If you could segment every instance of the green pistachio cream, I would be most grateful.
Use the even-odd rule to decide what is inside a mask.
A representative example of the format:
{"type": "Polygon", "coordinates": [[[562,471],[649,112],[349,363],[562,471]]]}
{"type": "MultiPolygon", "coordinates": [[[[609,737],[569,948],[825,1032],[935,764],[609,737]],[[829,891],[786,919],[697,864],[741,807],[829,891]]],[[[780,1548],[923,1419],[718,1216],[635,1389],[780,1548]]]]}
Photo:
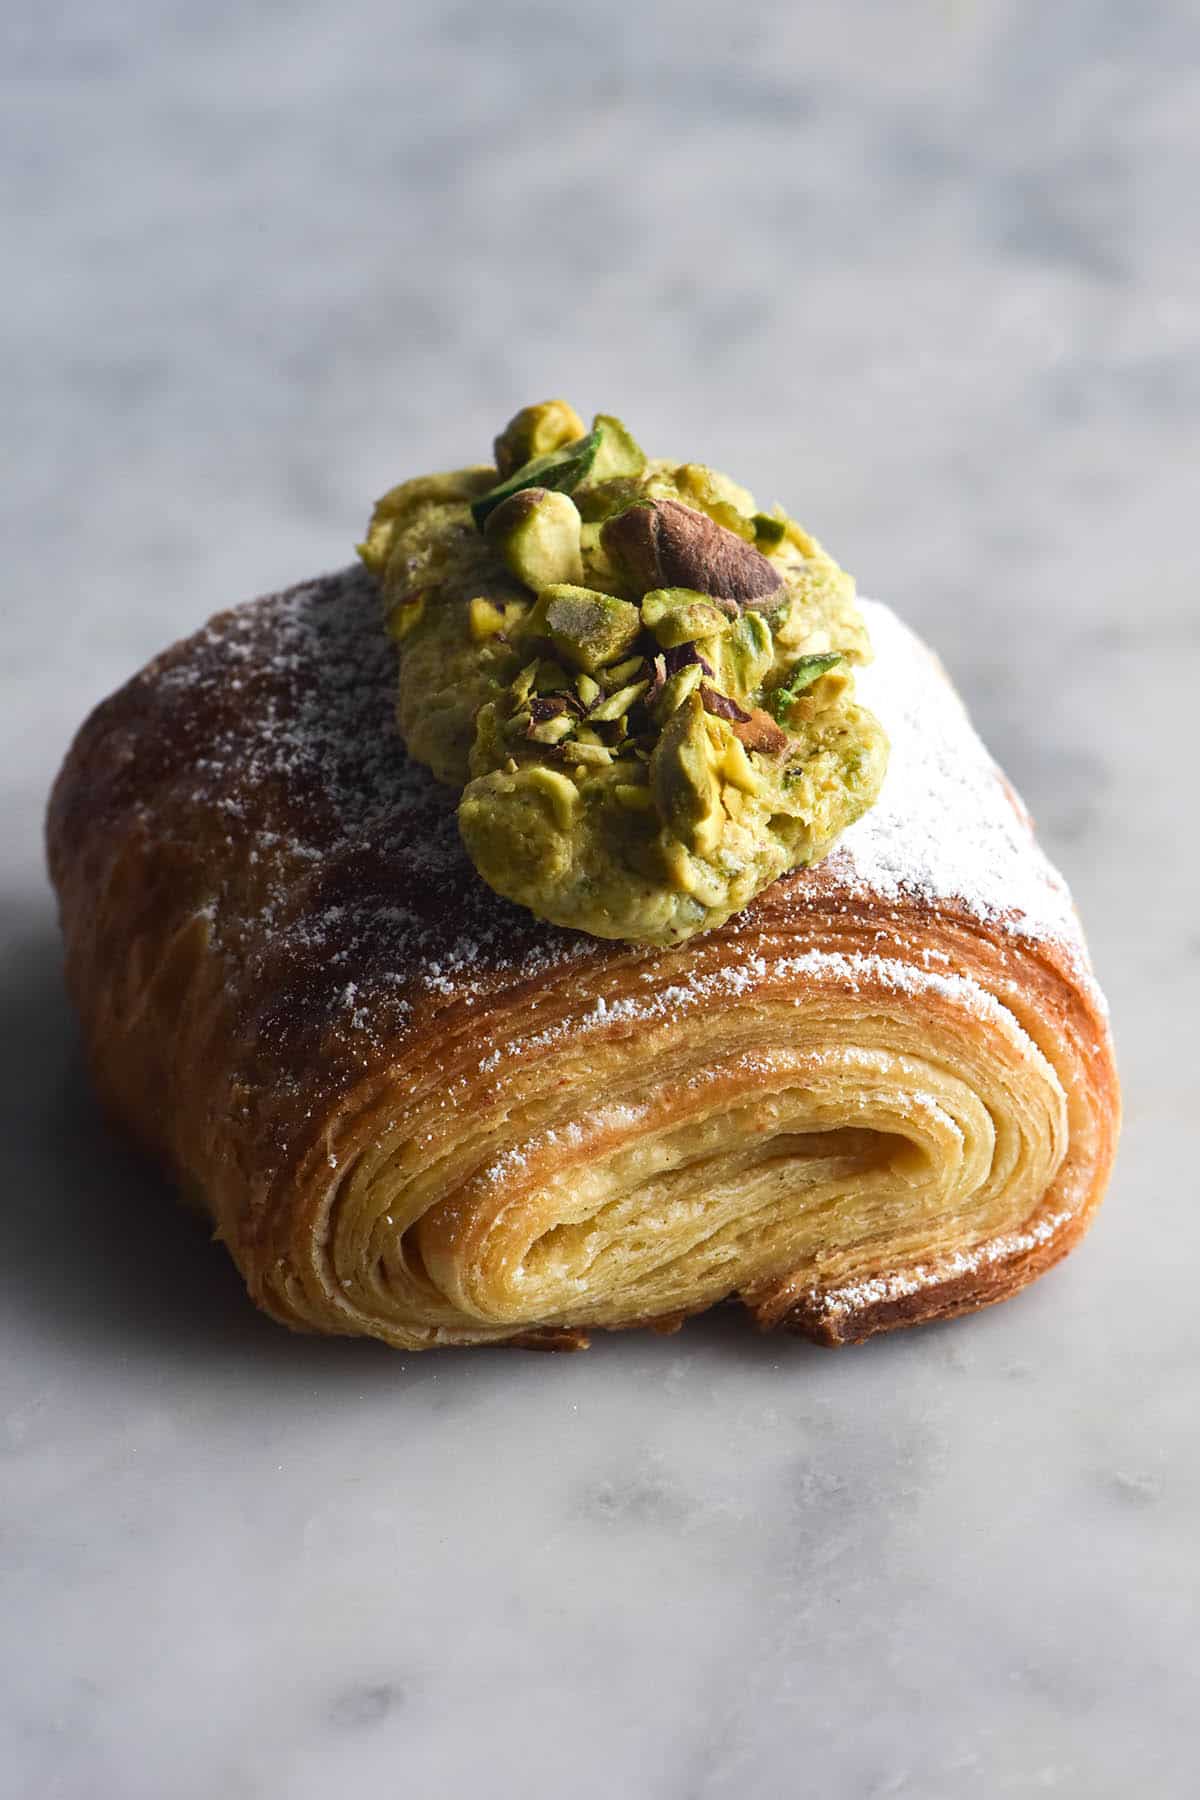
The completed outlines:
{"type": "Polygon", "coordinates": [[[760,512],[749,492],[706,465],[648,458],[618,419],[599,414],[589,431],[570,405],[553,401],[522,409],[494,442],[495,464],[415,478],[392,489],[377,504],[360,555],[381,586],[387,628],[401,650],[397,720],[410,754],[461,792],[457,818],[469,857],[491,888],[553,923],[632,943],[670,945],[719,924],[787,870],[818,860],[878,796],[888,747],[880,724],[854,700],[853,666],[871,656],[852,581],[783,509],[760,512]]]}

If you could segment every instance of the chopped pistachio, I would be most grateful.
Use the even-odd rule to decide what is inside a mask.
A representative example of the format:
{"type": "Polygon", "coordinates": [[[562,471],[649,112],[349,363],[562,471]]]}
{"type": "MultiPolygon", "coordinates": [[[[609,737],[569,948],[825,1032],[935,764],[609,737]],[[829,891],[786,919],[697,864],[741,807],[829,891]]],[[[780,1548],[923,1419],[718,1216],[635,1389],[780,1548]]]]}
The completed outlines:
{"type": "Polygon", "coordinates": [[[571,734],[574,722],[569,714],[563,713],[541,720],[532,719],[524,735],[529,739],[542,744],[557,744],[571,734]]]}
{"type": "Polygon", "coordinates": [[[607,691],[613,691],[617,687],[625,685],[639,674],[646,660],[639,654],[637,654],[601,671],[601,683],[607,691]]]}
{"type": "Polygon", "coordinates": [[[601,442],[601,432],[594,431],[577,441],[543,455],[536,455],[471,503],[471,511],[476,525],[482,532],[491,513],[514,493],[529,487],[538,487],[568,493],[588,476],[601,442]]]}
{"type": "Polygon", "coordinates": [[[527,700],[534,688],[538,665],[536,661],[528,664],[522,668],[510,685],[510,691],[515,701],[518,705],[527,700]]]}
{"type": "Polygon", "coordinates": [[[758,613],[747,610],[734,624],[731,631],[716,648],[715,654],[720,660],[721,673],[726,686],[735,686],[745,695],[758,687],[772,666],[775,653],[774,642],[770,626],[758,613]]]}
{"type": "Polygon", "coordinates": [[[543,658],[537,663],[534,684],[538,694],[557,692],[565,689],[570,685],[570,677],[560,663],[548,658],[543,658]]]}
{"type": "Polygon", "coordinates": [[[559,771],[550,769],[542,765],[534,765],[525,770],[524,779],[527,784],[544,795],[549,802],[555,822],[560,829],[566,830],[571,827],[579,798],[578,790],[566,775],[559,771]]]}
{"type": "Polygon", "coordinates": [[[772,757],[777,757],[785,753],[792,741],[785,730],[762,708],[752,708],[746,722],[732,721],[730,728],[747,749],[772,757]]]}
{"type": "Polygon", "coordinates": [[[419,623],[424,615],[426,598],[424,590],[415,590],[404,595],[391,607],[387,619],[387,629],[390,636],[397,641],[403,640],[419,623]]]}
{"type": "Polygon", "coordinates": [[[659,644],[665,649],[728,633],[730,629],[730,619],[702,593],[688,588],[665,588],[653,590],[644,595],[641,604],[641,620],[654,634],[659,644]]]}
{"type": "Polygon", "coordinates": [[[593,421],[593,429],[602,435],[590,476],[592,482],[608,480],[618,477],[637,477],[645,471],[647,459],[644,452],[621,420],[611,415],[597,414],[593,421]]]}
{"type": "Polygon", "coordinates": [[[577,508],[567,494],[536,486],[523,488],[506,499],[488,515],[484,529],[487,539],[498,549],[511,573],[535,593],[553,583],[577,583],[582,580],[581,535],[582,523],[577,508]]]}
{"type": "Polygon", "coordinates": [[[724,529],[750,543],[754,537],[754,528],[749,515],[755,503],[747,490],[703,464],[686,463],[676,466],[672,476],[673,483],[683,502],[699,510],[724,529]]]}
{"type": "Polygon", "coordinates": [[[615,721],[630,710],[635,703],[646,693],[650,685],[648,680],[643,680],[622,688],[590,708],[588,716],[592,723],[615,721]]]}
{"type": "Polygon", "coordinates": [[[646,812],[653,810],[654,804],[653,797],[648,787],[618,782],[613,785],[612,791],[618,803],[628,810],[646,812]]]}
{"type": "Polygon", "coordinates": [[[725,895],[725,882],[722,876],[706,862],[684,849],[676,873],[677,885],[705,907],[720,905],[725,895]]]}
{"type": "Polygon", "coordinates": [[[830,652],[803,657],[796,662],[773,697],[775,717],[780,723],[784,722],[792,701],[825,673],[843,660],[843,652],[830,652]]]}
{"type": "Polygon", "coordinates": [[[700,697],[694,693],[668,718],[651,759],[650,771],[657,809],[669,831],[690,849],[703,855],[717,847],[722,830],[719,786],[712,767],[712,753],[700,697]]]}
{"type": "Polygon", "coordinates": [[[411,524],[431,516],[440,508],[469,500],[489,486],[490,468],[471,468],[416,477],[401,483],[391,489],[376,502],[365,542],[356,547],[367,568],[378,577],[383,577],[397,541],[411,524]]]}
{"type": "Polygon", "coordinates": [[[602,744],[574,740],[570,747],[570,756],[582,765],[602,766],[610,764],[613,760],[612,751],[602,744]]]}
{"type": "Polygon", "coordinates": [[[686,665],[668,678],[654,707],[655,715],[664,720],[675,712],[698,688],[703,678],[703,670],[699,662],[686,665]]]}
{"type": "Polygon", "coordinates": [[[505,625],[505,617],[503,609],[485,596],[477,596],[470,600],[468,609],[470,634],[475,642],[482,643],[501,632],[505,625]]]}
{"type": "Polygon", "coordinates": [[[597,591],[567,584],[552,584],[539,595],[538,608],[543,609],[547,630],[557,650],[576,667],[590,674],[624,656],[637,638],[641,623],[637,609],[628,603],[597,591]]]}
{"type": "Polygon", "coordinates": [[[760,551],[767,552],[778,545],[783,539],[786,533],[786,521],[769,514],[759,512],[754,514],[751,521],[754,531],[756,546],[760,551]]]}
{"type": "Polygon", "coordinates": [[[576,692],[582,704],[586,707],[590,707],[600,696],[602,690],[597,682],[588,674],[582,672],[576,676],[575,683],[576,692]]]}
{"type": "Polygon", "coordinates": [[[504,430],[494,441],[494,454],[497,470],[502,478],[507,478],[535,457],[551,453],[583,437],[586,433],[583,420],[567,402],[557,399],[522,408],[508,423],[504,430]]]}
{"type": "Polygon", "coordinates": [[[718,756],[718,764],[721,775],[726,783],[748,795],[758,795],[764,791],[764,781],[751,763],[745,747],[732,730],[722,734],[718,756]]]}
{"type": "Polygon", "coordinates": [[[752,716],[727,694],[706,684],[702,684],[699,690],[706,711],[713,715],[731,721],[746,723],[752,716]]]}

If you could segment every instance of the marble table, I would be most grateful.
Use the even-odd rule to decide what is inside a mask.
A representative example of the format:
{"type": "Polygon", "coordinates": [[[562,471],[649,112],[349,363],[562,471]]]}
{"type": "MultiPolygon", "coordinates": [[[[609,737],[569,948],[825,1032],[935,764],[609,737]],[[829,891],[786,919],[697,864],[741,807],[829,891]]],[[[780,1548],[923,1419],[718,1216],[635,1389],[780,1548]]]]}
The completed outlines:
{"type": "Polygon", "coordinates": [[[1182,1798],[1197,1791],[1200,1318],[1191,1287],[1200,1238],[1195,1169],[1198,857],[1187,810],[1200,682],[1195,566],[1200,347],[1194,170],[1200,135],[1193,7],[919,0],[906,7],[651,0],[629,16],[610,6],[307,0],[259,6],[63,2],[14,11],[0,112],[10,268],[0,293],[6,436],[0,903],[3,1236],[0,1377],[0,1789],[27,1800],[319,1800],[331,1793],[719,1800],[734,1796],[1182,1798]],[[293,1338],[253,1313],[222,1253],[100,1121],[81,1072],[38,841],[44,794],[78,718],[149,654],[223,604],[344,560],[372,495],[407,472],[475,457],[516,404],[556,391],[626,416],[641,437],[720,462],[793,509],[938,645],[1075,888],[1114,1010],[1129,1110],[1117,1181],[1086,1247],[1025,1297],[973,1319],[834,1354],[753,1335],[733,1316],[564,1358],[474,1352],[418,1357],[293,1338]]]}

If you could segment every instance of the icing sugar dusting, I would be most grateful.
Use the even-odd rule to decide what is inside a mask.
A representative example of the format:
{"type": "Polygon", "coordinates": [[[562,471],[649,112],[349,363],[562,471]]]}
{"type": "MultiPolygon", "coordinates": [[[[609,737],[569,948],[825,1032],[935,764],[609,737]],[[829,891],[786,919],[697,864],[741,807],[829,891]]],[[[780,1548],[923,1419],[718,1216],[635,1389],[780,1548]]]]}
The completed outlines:
{"type": "MultiPolygon", "coordinates": [[[[572,1015],[569,1023],[557,1022],[536,1033],[523,1032],[520,1042],[523,1055],[545,1050],[580,1033],[621,1024],[644,1026],[670,1021],[696,1007],[751,991],[769,977],[780,982],[800,976],[834,980],[842,990],[860,994],[875,989],[912,996],[935,995],[950,1000],[958,1009],[987,1020],[1010,1037],[1014,1029],[1011,1015],[999,1000],[967,976],[922,968],[892,957],[812,949],[791,957],[749,957],[742,963],[718,966],[704,973],[690,972],[685,980],[614,1000],[599,995],[587,1012],[572,1015]]],[[[477,1066],[486,1074],[512,1055],[512,1044],[505,1044],[485,1056],[477,1066]]],[[[806,1003],[804,994],[796,994],[790,1003],[798,1008],[806,1003]]],[[[1019,1044],[1023,1054],[1036,1054],[1026,1039],[1019,1044]]]]}
{"type": "Polygon", "coordinates": [[[1048,1242],[1075,1216],[1069,1208],[1040,1216],[1024,1228],[1000,1235],[973,1247],[947,1254],[934,1264],[919,1264],[829,1290],[812,1287],[805,1296],[810,1307],[822,1317],[835,1319],[859,1312],[867,1306],[897,1300],[953,1279],[983,1274],[987,1269],[1035,1249],[1048,1242]]]}
{"type": "Polygon", "coordinates": [[[883,724],[891,739],[891,755],[882,793],[875,806],[846,832],[829,865],[884,897],[920,896],[934,902],[957,898],[985,920],[1004,917],[1011,931],[1072,944],[1080,935],[1068,886],[1031,838],[1029,824],[932,653],[887,607],[872,601],[861,602],[875,652],[875,662],[856,673],[857,693],[883,724]]]}

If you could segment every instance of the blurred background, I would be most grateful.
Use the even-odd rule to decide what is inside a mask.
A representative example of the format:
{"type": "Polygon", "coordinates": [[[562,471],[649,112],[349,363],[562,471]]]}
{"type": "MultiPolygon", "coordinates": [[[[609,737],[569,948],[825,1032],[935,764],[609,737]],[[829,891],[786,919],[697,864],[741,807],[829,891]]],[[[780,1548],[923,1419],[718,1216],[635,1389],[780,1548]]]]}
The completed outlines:
{"type": "MultiPolygon", "coordinates": [[[[796,0],[391,4],[378,0],[10,0],[4,9],[0,168],[8,273],[0,287],[5,469],[0,736],[7,1191],[12,1198],[10,1412],[30,1627],[9,1691],[30,1794],[309,1794],[307,1764],[256,1750],[242,1700],[273,1655],[257,1619],[232,1661],[219,1637],[255,1562],[257,1420],[272,1415],[271,1464],[308,1467],[313,1505],[280,1514],[277,1574],[292,1584],[288,1531],[351,1558],[336,1522],[348,1506],[367,1542],[441,1543],[459,1440],[406,1522],[374,1409],[399,1404],[393,1363],[276,1338],[99,1130],[75,1063],[39,841],[44,794],[82,714],[157,649],[224,605],[347,561],[376,494],[410,473],[486,458],[493,434],[520,404],[552,395],[622,415],[649,448],[716,463],[793,513],[938,647],[1074,887],[1115,1012],[1129,1122],[1116,1188],[1086,1250],[1032,1295],[969,1326],[834,1362],[689,1331],[672,1349],[610,1346],[562,1374],[469,1358],[405,1390],[404,1432],[433,1441],[439,1392],[473,1421],[481,1394],[515,1421],[495,1444],[532,1443],[541,1501],[511,1486],[512,1522],[486,1509],[472,1547],[435,1553],[475,1583],[477,1622],[459,1709],[498,1740],[523,1703],[477,1698],[511,1649],[555,1701],[564,1737],[496,1749],[493,1790],[673,1795],[769,1794],[793,1755],[854,1795],[1187,1793],[1196,1664],[1194,1398],[1200,1343],[1189,1283],[1199,1242],[1191,1139],[1200,966],[1192,764],[1200,664],[1195,557],[1200,406],[1200,14],[1190,0],[796,0]],[[186,1668],[217,1735],[191,1773],[138,1734],[164,1718],[189,1743],[195,1722],[146,1651],[119,1699],[106,1695],[101,1627],[168,1652],[199,1617],[186,1668]],[[739,1561],[758,1529],[800,1592],[825,1596],[801,1632],[771,1611],[772,1568],[739,1561]],[[728,1671],[705,1649],[708,1686],[645,1709],[666,1662],[685,1671],[714,1631],[736,1647],[728,1671]],[[203,1472],[232,1550],[176,1582],[202,1532],[190,1472],[203,1472]],[[700,1438],[727,1431],[733,1409],[740,1461],[696,1511],[678,1491],[707,1480],[700,1438]],[[602,1693],[616,1723],[582,1776],[565,1739],[602,1693]],[[626,1417],[620,1394],[671,1371],[672,1424],[626,1417]],[[550,1653],[546,1624],[604,1646],[602,1673],[550,1653]],[[931,1692],[905,1666],[914,1612],[927,1618],[931,1692]],[[643,1571],[617,1632],[604,1598],[630,1565],[643,1571]],[[158,1615],[138,1543],[162,1551],[168,1625],[158,1615]],[[690,1557],[660,1587],[662,1541],[692,1532],[690,1557]],[[132,1459],[147,1445],[174,1473],[141,1486],[132,1459]],[[216,1369],[237,1427],[198,1398],[216,1369]],[[99,1509],[117,1546],[96,1559],[86,1523],[99,1509]],[[596,1436],[561,1450],[580,1405],[596,1436]],[[354,1514],[345,1469],[377,1486],[354,1514]]],[[[477,1753],[402,1682],[368,1671],[321,1701],[321,1779],[362,1774],[379,1744],[409,1742],[410,1769],[466,1781],[477,1753]]],[[[399,1626],[366,1601],[368,1570],[339,1564],[376,1648],[399,1626]]],[[[442,1598],[412,1602],[431,1642],[442,1598]]]]}

